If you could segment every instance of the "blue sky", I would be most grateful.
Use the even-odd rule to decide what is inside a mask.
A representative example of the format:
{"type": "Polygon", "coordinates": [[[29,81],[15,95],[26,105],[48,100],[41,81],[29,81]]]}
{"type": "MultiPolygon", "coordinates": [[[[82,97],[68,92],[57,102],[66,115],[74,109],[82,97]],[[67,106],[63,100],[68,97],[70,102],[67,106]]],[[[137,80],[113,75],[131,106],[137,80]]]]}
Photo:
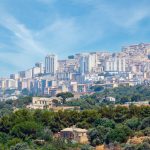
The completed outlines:
{"type": "Polygon", "coordinates": [[[150,0],[0,0],[0,71],[1,69],[0,76],[8,75],[31,67],[38,61],[44,61],[45,54],[54,53],[58,54],[60,58],[64,58],[71,54],[88,51],[97,51],[95,50],[104,51],[104,50],[111,51],[120,51],[122,46],[132,44],[144,42],[150,42],[150,0]]]}

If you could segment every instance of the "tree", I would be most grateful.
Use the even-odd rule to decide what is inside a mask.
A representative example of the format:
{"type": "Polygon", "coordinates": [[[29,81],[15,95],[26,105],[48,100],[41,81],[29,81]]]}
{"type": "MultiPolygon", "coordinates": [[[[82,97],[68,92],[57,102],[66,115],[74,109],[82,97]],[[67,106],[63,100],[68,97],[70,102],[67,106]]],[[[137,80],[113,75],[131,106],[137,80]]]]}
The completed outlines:
{"type": "Polygon", "coordinates": [[[57,107],[59,105],[59,101],[57,99],[53,99],[53,104],[57,107]]]}
{"type": "Polygon", "coordinates": [[[85,145],[81,147],[81,150],[92,150],[93,148],[89,145],[85,145]]]}
{"type": "Polygon", "coordinates": [[[18,138],[15,138],[8,140],[7,144],[8,146],[9,147],[17,145],[17,144],[22,142],[22,140],[18,138]]]}
{"type": "Polygon", "coordinates": [[[0,132],[0,143],[5,144],[7,143],[10,138],[11,137],[7,134],[3,132],[0,132]]]}
{"type": "Polygon", "coordinates": [[[45,129],[40,131],[42,132],[39,133],[40,138],[43,140],[48,141],[52,141],[53,134],[51,130],[48,128],[43,128],[45,129]]]}
{"type": "Polygon", "coordinates": [[[99,92],[105,89],[104,88],[103,86],[94,86],[90,88],[93,90],[95,91],[93,92],[99,92]]]}
{"type": "Polygon", "coordinates": [[[28,96],[30,93],[28,89],[26,88],[25,88],[22,90],[22,94],[28,96]]]}
{"type": "Polygon", "coordinates": [[[9,116],[5,116],[1,118],[0,121],[0,131],[2,132],[9,133],[10,128],[12,127],[12,123],[10,117],[9,116]]]}
{"type": "Polygon", "coordinates": [[[130,106],[129,104],[129,115],[130,119],[132,117],[137,117],[138,119],[139,115],[140,111],[139,112],[139,107],[135,105],[131,104],[130,106]]]}
{"type": "Polygon", "coordinates": [[[92,129],[88,132],[89,140],[92,146],[95,146],[101,144],[102,142],[99,138],[99,134],[97,129],[95,128],[92,129]]]}
{"type": "Polygon", "coordinates": [[[150,136],[150,127],[148,127],[144,129],[143,132],[145,136],[150,136]]]}
{"type": "Polygon", "coordinates": [[[126,104],[124,103],[129,102],[129,97],[125,96],[121,98],[120,102],[123,104],[126,104]]]}
{"type": "Polygon", "coordinates": [[[129,144],[125,146],[124,150],[136,150],[136,149],[135,145],[133,145],[129,144]]]}
{"type": "Polygon", "coordinates": [[[145,129],[146,127],[150,127],[150,117],[146,117],[148,118],[144,118],[141,123],[140,128],[141,129],[145,129]]]}
{"type": "Polygon", "coordinates": [[[126,125],[132,129],[132,130],[136,130],[140,124],[140,120],[138,118],[134,117],[132,117],[132,118],[125,121],[125,125],[126,125]]]}
{"type": "Polygon", "coordinates": [[[106,128],[102,126],[98,126],[97,128],[90,129],[88,133],[89,139],[90,142],[92,146],[94,146],[99,145],[104,143],[106,136],[110,129],[108,128],[106,128]]]}
{"type": "Polygon", "coordinates": [[[128,115],[128,108],[120,106],[117,106],[115,110],[114,116],[114,120],[118,123],[121,123],[127,119],[128,115]]]}
{"type": "Polygon", "coordinates": [[[150,144],[146,142],[143,143],[136,147],[138,148],[135,150],[150,150],[150,144]]]}
{"type": "Polygon", "coordinates": [[[114,143],[115,141],[121,143],[123,143],[127,141],[128,137],[132,135],[132,130],[128,127],[124,125],[117,125],[115,129],[109,130],[111,131],[107,134],[106,139],[106,143],[114,143]]]}
{"type": "Polygon", "coordinates": [[[20,143],[16,144],[16,145],[11,147],[10,150],[29,150],[29,147],[27,143],[20,143]]]}
{"type": "Polygon", "coordinates": [[[95,126],[99,126],[97,125],[102,126],[110,128],[114,128],[115,126],[115,122],[112,120],[105,118],[98,118],[95,122],[95,124],[94,122],[95,126]]]}
{"type": "Polygon", "coordinates": [[[137,94],[139,95],[134,95],[131,97],[131,101],[134,102],[140,101],[141,99],[141,95],[137,94]]]}
{"type": "Polygon", "coordinates": [[[37,134],[40,132],[42,127],[40,127],[42,126],[32,121],[27,121],[17,124],[12,128],[11,133],[12,135],[19,138],[24,139],[29,136],[32,138],[36,138],[37,134]]]}
{"type": "Polygon", "coordinates": [[[141,106],[140,109],[139,114],[140,112],[140,116],[141,118],[148,117],[150,116],[150,107],[148,106],[141,106]]]}
{"type": "Polygon", "coordinates": [[[61,92],[63,93],[59,93],[55,96],[58,97],[62,97],[63,99],[63,103],[65,103],[65,100],[68,98],[74,97],[74,94],[73,94],[69,92],[61,92]]]}
{"type": "Polygon", "coordinates": [[[88,123],[84,120],[85,121],[79,122],[75,125],[79,128],[82,128],[89,129],[91,126],[92,125],[88,123]]]}
{"type": "Polygon", "coordinates": [[[33,115],[30,113],[32,112],[26,109],[20,109],[19,111],[15,111],[11,116],[10,119],[13,120],[13,121],[15,124],[24,122],[25,121],[29,121],[33,120],[33,115]]]}

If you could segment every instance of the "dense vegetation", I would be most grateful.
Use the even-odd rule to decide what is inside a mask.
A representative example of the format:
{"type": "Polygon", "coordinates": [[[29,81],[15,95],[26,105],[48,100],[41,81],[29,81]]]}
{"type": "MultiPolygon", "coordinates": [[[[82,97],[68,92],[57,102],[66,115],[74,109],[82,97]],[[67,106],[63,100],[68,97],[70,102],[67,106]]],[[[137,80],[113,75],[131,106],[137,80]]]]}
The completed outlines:
{"type": "Polygon", "coordinates": [[[32,97],[20,97],[19,99],[15,100],[0,101],[0,117],[1,117],[8,114],[12,113],[12,111],[14,111],[17,107],[17,109],[20,108],[18,109],[23,108],[27,107],[25,106],[31,103],[32,101],[32,97]]]}
{"type": "MultiPolygon", "coordinates": [[[[62,129],[69,126],[76,125],[77,127],[84,128],[88,129],[89,140],[91,146],[94,146],[105,143],[108,145],[112,143],[117,143],[127,149],[129,146],[131,147],[132,145],[126,145],[128,138],[136,135],[150,136],[150,106],[144,106],[138,107],[136,106],[132,105],[128,108],[119,106],[115,107],[111,106],[106,106],[100,107],[96,109],[86,110],[80,112],[76,111],[63,111],[55,112],[44,110],[31,110],[21,109],[10,114],[5,115],[0,118],[0,149],[5,150],[9,149],[14,150],[30,149],[32,150],[36,149],[43,150],[71,150],[77,147],[81,147],[81,149],[89,149],[89,146],[85,146],[77,144],[75,144],[60,138],[54,138],[53,135],[58,132],[62,129]]],[[[144,146],[150,147],[149,141],[146,141],[144,146]]],[[[137,149],[137,147],[142,147],[141,144],[134,147],[137,149]]]]}
{"type": "Polygon", "coordinates": [[[0,150],[66,150],[74,150],[78,147],[82,150],[88,150],[98,145],[104,144],[111,147],[114,146],[118,146],[125,150],[150,150],[150,140],[146,139],[143,143],[136,145],[127,143],[128,139],[134,137],[146,136],[150,137],[150,106],[140,106],[130,105],[129,107],[117,106],[112,103],[104,100],[107,96],[111,96],[116,98],[116,104],[123,104],[126,102],[134,102],[139,101],[150,100],[150,86],[138,86],[133,87],[125,87],[121,86],[117,88],[111,89],[104,89],[97,86],[91,88],[97,92],[89,96],[85,96],[78,100],[75,100],[70,102],[66,102],[66,98],[73,97],[73,94],[69,93],[61,93],[57,95],[62,97],[63,101],[60,105],[76,105],[81,106],[81,111],[63,111],[56,112],[45,110],[28,110],[24,108],[32,101],[32,97],[21,97],[17,100],[9,100],[4,102],[0,102],[0,150]],[[89,145],[83,145],[76,143],[60,138],[55,138],[55,134],[59,132],[61,129],[72,126],[73,124],[80,128],[84,128],[88,130],[89,145]],[[19,107],[19,110],[15,109],[19,107]]]}
{"type": "MultiPolygon", "coordinates": [[[[80,106],[82,110],[83,109],[94,108],[107,104],[112,104],[112,102],[105,101],[105,98],[111,96],[109,97],[114,97],[116,100],[115,104],[125,104],[127,102],[136,102],[141,101],[150,100],[150,86],[140,85],[136,85],[138,86],[120,86],[116,88],[110,88],[108,89],[106,88],[100,92],[95,91],[95,94],[93,94],[89,96],[85,96],[78,100],[75,100],[67,103],[67,105],[80,106]]],[[[97,86],[96,87],[92,87],[92,89],[97,89],[95,90],[102,88],[97,86]]]]}

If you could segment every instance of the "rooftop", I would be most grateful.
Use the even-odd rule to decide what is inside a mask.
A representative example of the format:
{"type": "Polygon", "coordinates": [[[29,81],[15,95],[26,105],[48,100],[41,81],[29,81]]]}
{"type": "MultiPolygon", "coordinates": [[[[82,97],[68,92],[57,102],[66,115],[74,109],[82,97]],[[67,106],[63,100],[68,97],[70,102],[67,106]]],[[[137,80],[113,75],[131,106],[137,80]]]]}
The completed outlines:
{"type": "Polygon", "coordinates": [[[87,132],[87,130],[86,129],[76,128],[72,127],[70,128],[66,128],[60,131],[64,132],[62,131],[66,132],[64,131],[68,132],[66,131],[74,132],[72,131],[81,132],[87,132]]]}

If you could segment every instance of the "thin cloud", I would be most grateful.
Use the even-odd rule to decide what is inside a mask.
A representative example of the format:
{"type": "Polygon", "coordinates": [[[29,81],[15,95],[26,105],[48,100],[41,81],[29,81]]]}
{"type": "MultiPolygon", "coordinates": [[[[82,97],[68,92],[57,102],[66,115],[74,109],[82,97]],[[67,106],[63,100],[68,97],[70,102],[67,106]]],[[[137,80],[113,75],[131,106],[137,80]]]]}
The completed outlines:
{"type": "Polygon", "coordinates": [[[95,41],[99,38],[99,39],[103,37],[103,31],[99,28],[99,24],[96,25],[95,21],[94,23],[94,18],[87,18],[87,19],[82,21],[82,23],[78,20],[83,18],[74,17],[68,18],[63,18],[57,17],[52,23],[48,25],[36,34],[36,35],[39,39],[43,41],[44,45],[45,45],[50,48],[48,49],[54,50],[58,53],[60,57],[62,57],[67,56],[67,55],[72,53],[72,51],[76,52],[78,52],[74,50],[78,48],[77,47],[82,45],[84,50],[84,45],[90,44],[91,43],[95,41]]]}
{"type": "Polygon", "coordinates": [[[137,24],[145,18],[149,16],[150,16],[150,12],[148,3],[140,1],[134,2],[126,1],[126,3],[118,0],[115,2],[107,0],[71,0],[73,3],[78,4],[85,6],[85,5],[90,6],[90,11],[88,15],[97,16],[97,19],[101,20],[102,19],[106,17],[106,19],[110,22],[125,28],[131,28],[137,24]]]}
{"type": "Polygon", "coordinates": [[[12,53],[11,48],[12,47],[5,47],[6,49],[6,52],[5,52],[1,50],[0,57],[1,62],[10,64],[15,67],[13,68],[18,68],[18,72],[20,68],[24,69],[23,68],[31,67],[33,63],[33,61],[35,62],[40,60],[42,58],[47,54],[47,52],[40,44],[40,42],[39,42],[34,39],[32,31],[26,28],[26,26],[18,21],[18,20],[9,14],[5,12],[4,11],[1,15],[0,20],[0,25],[2,26],[12,33],[13,33],[13,37],[10,39],[13,41],[10,41],[14,44],[12,48],[13,49],[15,48],[18,53],[12,53]],[[8,49],[10,50],[7,51],[7,48],[8,49]]]}
{"type": "MultiPolygon", "coordinates": [[[[18,68],[18,72],[22,68],[21,70],[32,66],[34,62],[40,60],[44,60],[44,56],[48,53],[54,52],[60,56],[65,57],[68,55],[73,53],[85,51],[85,49],[97,49],[106,48],[105,46],[109,45],[113,46],[118,44],[121,48],[121,41],[118,37],[120,34],[125,33],[129,34],[129,36],[133,35],[137,35],[141,29],[141,22],[150,15],[149,5],[140,0],[135,3],[127,1],[122,1],[118,0],[114,1],[106,0],[35,0],[30,7],[30,12],[27,11],[28,6],[26,6],[26,9],[22,9],[21,15],[18,15],[18,11],[12,10],[20,6],[19,0],[17,0],[15,4],[19,4],[12,7],[8,5],[4,5],[5,11],[0,8],[0,24],[3,28],[7,29],[11,36],[9,34],[10,46],[9,44],[5,46],[0,44],[0,60],[6,63],[6,60],[16,68],[18,68]],[[31,18],[34,16],[35,18],[33,20],[25,17],[24,15],[30,15],[31,12],[31,18]],[[40,28],[35,28],[36,24],[40,24],[40,28]],[[35,12],[32,15],[32,6],[35,12]],[[19,57],[22,63],[18,63],[20,60],[18,61],[19,57]],[[6,12],[10,9],[11,13],[6,12]],[[24,19],[19,20],[20,16],[24,19]],[[115,43],[114,43],[113,39],[116,39],[115,43]],[[52,6],[52,9],[48,6],[52,6]],[[37,22],[40,20],[42,22],[37,22]],[[117,40],[120,42],[116,42],[117,40]]],[[[131,42],[126,35],[121,35],[126,41],[126,43],[131,42]]],[[[142,32],[145,38],[145,33],[148,34],[148,32],[142,32]]],[[[3,3],[9,3],[8,1],[6,2],[3,3]]],[[[0,41],[2,44],[4,42],[0,41]]]]}
{"type": "Polygon", "coordinates": [[[41,54],[45,54],[45,52],[44,48],[40,47],[40,44],[36,41],[35,40],[32,35],[33,34],[30,30],[26,28],[24,24],[21,23],[16,19],[12,16],[7,14],[2,14],[2,16],[0,20],[0,24],[4,27],[10,31],[14,34],[14,38],[15,38],[14,42],[19,48],[20,46],[20,49],[26,50],[26,53],[31,53],[35,52],[41,54]]]}

